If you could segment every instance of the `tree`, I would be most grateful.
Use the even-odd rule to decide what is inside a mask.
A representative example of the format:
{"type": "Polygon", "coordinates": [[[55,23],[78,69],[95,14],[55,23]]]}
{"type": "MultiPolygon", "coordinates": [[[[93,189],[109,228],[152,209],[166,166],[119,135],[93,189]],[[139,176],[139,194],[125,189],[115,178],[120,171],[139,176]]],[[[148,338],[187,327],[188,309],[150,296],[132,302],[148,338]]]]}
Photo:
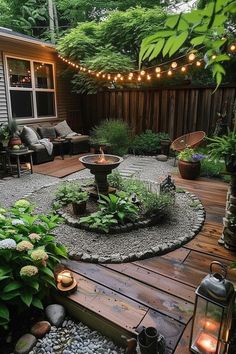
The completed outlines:
{"type": "Polygon", "coordinates": [[[230,55],[226,53],[226,49],[230,43],[235,37],[234,29],[231,22],[232,17],[236,14],[236,4],[235,0],[212,0],[202,9],[193,10],[189,13],[184,13],[172,15],[168,17],[164,25],[158,32],[147,37],[143,40],[140,52],[140,63],[150,62],[156,58],[162,59],[166,57],[170,58],[177,55],[182,51],[187,52],[201,52],[207,67],[212,69],[212,74],[216,81],[218,87],[222,81],[222,79],[225,74],[225,70],[223,65],[231,59],[230,55]]]}
{"type": "MultiPolygon", "coordinates": [[[[80,63],[93,70],[100,71],[103,73],[112,72],[112,73],[127,72],[131,70],[138,69],[138,61],[140,46],[143,38],[157,29],[159,24],[163,22],[166,18],[166,13],[160,6],[153,9],[146,9],[138,7],[130,9],[125,12],[121,11],[114,11],[104,20],[100,22],[85,22],[80,24],[75,28],[71,30],[63,37],[59,41],[58,46],[58,50],[62,56],[69,58],[80,63]]],[[[80,92],[84,91],[85,86],[91,87],[91,83],[97,81],[88,77],[89,86],[85,84],[86,77],[80,73],[76,77],[77,82],[76,87],[80,92]],[[81,77],[81,87],[79,81],[81,77]]],[[[105,85],[109,85],[106,81],[105,85]]]]}

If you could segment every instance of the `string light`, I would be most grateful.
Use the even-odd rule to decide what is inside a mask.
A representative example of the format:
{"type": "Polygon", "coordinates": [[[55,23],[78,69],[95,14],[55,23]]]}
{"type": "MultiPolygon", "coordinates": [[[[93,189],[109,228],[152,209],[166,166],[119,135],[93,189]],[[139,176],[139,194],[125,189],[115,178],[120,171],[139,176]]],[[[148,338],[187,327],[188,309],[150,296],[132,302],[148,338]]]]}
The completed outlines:
{"type": "Polygon", "coordinates": [[[119,72],[117,75],[117,78],[120,78],[121,76],[121,74],[119,72]]]}
{"type": "Polygon", "coordinates": [[[172,75],[172,71],[170,70],[169,69],[167,73],[169,77],[170,76],[172,75]]]}
{"type": "Polygon", "coordinates": [[[149,75],[147,75],[147,80],[151,80],[151,76],[149,75]]]}
{"type": "Polygon", "coordinates": [[[155,71],[157,72],[155,73],[160,73],[161,72],[161,68],[160,67],[156,67],[155,71]]]}
{"type": "Polygon", "coordinates": [[[131,77],[132,78],[134,74],[131,72],[129,73],[129,77],[131,77]]]}
{"type": "Polygon", "coordinates": [[[139,75],[138,77],[138,81],[141,81],[141,77],[139,75]]]}
{"type": "Polygon", "coordinates": [[[232,44],[229,49],[231,50],[229,51],[235,51],[236,49],[236,44],[232,44]]]}
{"type": "Polygon", "coordinates": [[[156,76],[158,77],[156,78],[158,78],[162,77],[161,76],[160,72],[159,74],[158,72],[156,76]]]}
{"type": "Polygon", "coordinates": [[[196,65],[197,67],[201,66],[201,62],[200,61],[196,61],[196,65]]]}
{"type": "Polygon", "coordinates": [[[191,53],[191,55],[190,53],[188,57],[189,61],[194,61],[196,57],[194,53],[191,53]]]}
{"type": "Polygon", "coordinates": [[[181,71],[184,72],[186,71],[186,67],[184,65],[182,68],[181,66],[181,71]]]}
{"type": "Polygon", "coordinates": [[[145,71],[143,69],[140,73],[141,76],[144,76],[145,75],[145,71]]]}
{"type": "Polygon", "coordinates": [[[108,80],[112,79],[111,78],[111,75],[109,73],[107,76],[108,80]]]}
{"type": "Polygon", "coordinates": [[[178,66],[177,62],[173,62],[172,61],[171,66],[173,69],[177,67],[178,66]]]}

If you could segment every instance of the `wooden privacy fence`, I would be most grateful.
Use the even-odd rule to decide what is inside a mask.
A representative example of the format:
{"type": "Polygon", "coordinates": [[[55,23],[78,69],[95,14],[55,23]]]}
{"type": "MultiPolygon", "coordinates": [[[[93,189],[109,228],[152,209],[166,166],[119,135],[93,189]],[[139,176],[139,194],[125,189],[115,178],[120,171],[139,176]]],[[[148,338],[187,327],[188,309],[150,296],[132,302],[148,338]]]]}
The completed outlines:
{"type": "Polygon", "coordinates": [[[88,131],[102,120],[108,118],[124,119],[136,134],[149,129],[157,132],[161,131],[169,133],[172,139],[186,133],[198,130],[203,130],[208,134],[212,133],[218,119],[217,112],[223,113],[226,110],[228,124],[231,125],[233,117],[233,106],[236,96],[236,87],[221,87],[213,94],[214,88],[198,88],[200,87],[151,89],[129,90],[126,89],[105,91],[94,95],[79,95],[79,115],[75,124],[82,123],[84,130],[88,131]]]}

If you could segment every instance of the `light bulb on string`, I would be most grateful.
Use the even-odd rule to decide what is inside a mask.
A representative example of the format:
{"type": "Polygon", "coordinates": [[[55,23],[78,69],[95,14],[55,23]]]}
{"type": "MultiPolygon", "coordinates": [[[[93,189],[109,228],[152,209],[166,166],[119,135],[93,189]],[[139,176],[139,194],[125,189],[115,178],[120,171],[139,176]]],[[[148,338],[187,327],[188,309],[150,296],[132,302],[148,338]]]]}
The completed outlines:
{"type": "Polygon", "coordinates": [[[143,69],[140,73],[141,76],[144,76],[145,75],[145,71],[143,69]]]}
{"type": "Polygon", "coordinates": [[[114,81],[117,81],[117,77],[114,77],[114,81]]]}
{"type": "Polygon", "coordinates": [[[90,68],[88,71],[89,75],[91,72],[90,68]]]}
{"type": "Polygon", "coordinates": [[[158,72],[156,76],[158,77],[156,78],[158,78],[162,77],[161,76],[160,72],[159,74],[158,72]]]}
{"type": "Polygon", "coordinates": [[[170,76],[172,75],[172,71],[169,69],[167,73],[169,77],[170,76]]]}
{"type": "Polygon", "coordinates": [[[156,67],[155,71],[157,72],[155,73],[160,73],[161,72],[161,68],[160,67],[156,67]]]}
{"type": "Polygon", "coordinates": [[[121,74],[119,72],[117,75],[117,78],[120,78],[121,76],[121,74]]]}
{"type": "Polygon", "coordinates": [[[105,78],[105,74],[104,75],[103,73],[102,78],[105,78]]]}
{"type": "Polygon", "coordinates": [[[231,44],[229,49],[231,49],[229,50],[233,52],[236,51],[236,44],[231,44]]]}
{"type": "Polygon", "coordinates": [[[111,78],[111,75],[109,73],[107,76],[108,80],[112,79],[111,78]]]}
{"type": "Polygon", "coordinates": [[[149,75],[147,75],[147,80],[151,80],[151,76],[149,75]]]}
{"type": "Polygon", "coordinates": [[[178,66],[177,62],[172,62],[171,65],[172,68],[174,69],[178,66]]]}
{"type": "Polygon", "coordinates": [[[138,81],[141,81],[141,76],[138,76],[138,81]]]}
{"type": "Polygon", "coordinates": [[[181,71],[184,72],[186,71],[186,67],[184,65],[182,68],[181,66],[181,71]]]}
{"type": "Polygon", "coordinates": [[[132,80],[133,77],[132,76],[128,76],[128,79],[131,80],[132,80]]]}
{"type": "Polygon", "coordinates": [[[122,77],[121,75],[120,80],[123,81],[123,76],[122,77]]]}
{"type": "Polygon", "coordinates": [[[129,72],[129,77],[131,77],[132,78],[134,74],[131,72],[130,74],[129,72]]]}
{"type": "Polygon", "coordinates": [[[196,64],[197,67],[200,67],[201,66],[201,62],[199,61],[197,61],[196,64]]]}
{"type": "Polygon", "coordinates": [[[190,53],[188,57],[189,61],[191,61],[195,60],[196,57],[194,53],[190,53]]]}

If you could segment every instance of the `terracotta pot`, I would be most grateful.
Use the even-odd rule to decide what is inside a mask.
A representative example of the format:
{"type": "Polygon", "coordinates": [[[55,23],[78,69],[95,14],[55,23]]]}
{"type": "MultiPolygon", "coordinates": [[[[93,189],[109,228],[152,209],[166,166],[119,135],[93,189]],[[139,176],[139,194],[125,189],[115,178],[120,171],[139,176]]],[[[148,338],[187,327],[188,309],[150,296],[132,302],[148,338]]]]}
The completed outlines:
{"type": "Polygon", "coordinates": [[[18,137],[12,137],[9,139],[8,146],[11,147],[15,145],[21,145],[22,143],[21,139],[18,137]]]}
{"type": "Polygon", "coordinates": [[[179,160],[178,162],[178,166],[181,177],[184,179],[194,180],[200,176],[201,162],[199,161],[194,162],[190,162],[179,160]]]}
{"type": "Polygon", "coordinates": [[[76,203],[72,203],[73,211],[75,215],[81,215],[85,213],[86,207],[86,201],[82,201],[84,202],[76,203]]]}

